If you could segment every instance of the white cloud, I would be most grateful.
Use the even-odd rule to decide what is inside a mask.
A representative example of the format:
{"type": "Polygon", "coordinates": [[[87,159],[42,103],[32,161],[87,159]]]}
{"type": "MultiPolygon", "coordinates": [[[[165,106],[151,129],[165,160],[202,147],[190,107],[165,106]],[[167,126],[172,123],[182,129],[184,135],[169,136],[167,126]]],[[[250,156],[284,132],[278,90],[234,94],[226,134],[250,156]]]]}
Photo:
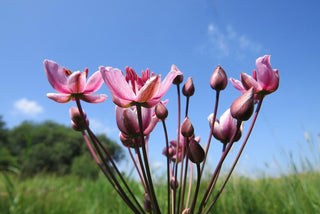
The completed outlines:
{"type": "Polygon", "coordinates": [[[100,133],[104,133],[108,135],[111,135],[117,133],[118,129],[109,127],[104,125],[99,121],[98,120],[89,118],[89,124],[91,129],[95,131],[94,132],[100,133]]]}
{"type": "Polygon", "coordinates": [[[25,98],[21,98],[23,99],[18,100],[15,102],[14,103],[14,108],[15,112],[26,115],[30,116],[34,116],[43,112],[44,111],[42,106],[37,103],[37,102],[29,100],[25,98]]]}
{"type": "Polygon", "coordinates": [[[222,52],[222,54],[228,56],[229,54],[229,48],[226,42],[225,35],[221,32],[220,31],[215,25],[211,24],[207,26],[209,27],[208,28],[209,42],[210,43],[213,45],[214,45],[214,49],[218,49],[217,50],[222,52]]]}
{"type": "Polygon", "coordinates": [[[208,39],[205,44],[202,45],[200,49],[202,53],[213,55],[217,57],[223,57],[232,56],[238,59],[243,59],[246,54],[253,53],[255,54],[260,52],[262,49],[262,45],[252,40],[244,34],[239,33],[230,25],[220,28],[212,23],[208,25],[207,33],[208,39]]]}

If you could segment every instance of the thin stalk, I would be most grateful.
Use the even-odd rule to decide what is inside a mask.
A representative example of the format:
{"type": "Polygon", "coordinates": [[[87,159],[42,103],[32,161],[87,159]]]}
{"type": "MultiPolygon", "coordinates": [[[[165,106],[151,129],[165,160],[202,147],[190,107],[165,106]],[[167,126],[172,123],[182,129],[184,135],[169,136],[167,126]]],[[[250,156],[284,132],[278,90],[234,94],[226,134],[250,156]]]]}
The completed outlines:
{"type": "Polygon", "coordinates": [[[169,151],[169,147],[168,136],[166,127],[165,120],[162,120],[163,127],[165,135],[166,143],[167,160],[167,204],[168,214],[170,214],[170,203],[171,205],[170,198],[170,166],[169,151]]]}
{"type": "Polygon", "coordinates": [[[147,190],[146,185],[144,180],[141,174],[141,172],[132,153],[130,148],[128,146],[128,150],[131,158],[133,162],[139,177],[142,184],[145,190],[146,192],[147,190]]]}
{"type": "Polygon", "coordinates": [[[263,101],[263,97],[259,102],[257,106],[257,108],[254,115],[250,126],[248,132],[236,157],[231,168],[228,173],[226,178],[223,184],[216,195],[214,199],[208,208],[209,209],[205,212],[207,213],[209,212],[212,207],[213,207],[223,190],[231,175],[242,153],[250,136],[252,131],[258,115],[263,101]]]}
{"type": "Polygon", "coordinates": [[[197,182],[195,192],[193,198],[192,204],[190,209],[190,213],[193,213],[195,208],[196,200],[197,202],[197,197],[200,185],[201,177],[200,177],[201,175],[200,164],[197,164],[197,182]]]}
{"type": "MultiPolygon", "coordinates": [[[[186,181],[186,176],[188,164],[188,158],[186,157],[186,162],[185,171],[185,175],[183,172],[184,166],[184,162],[182,161],[181,160],[180,178],[180,184],[184,184],[181,186],[184,188],[180,188],[179,191],[178,202],[179,206],[178,207],[178,212],[177,210],[178,214],[181,208],[181,211],[183,206],[184,200],[185,187],[186,181]]],[[[186,98],[186,102],[185,119],[188,115],[189,105],[189,96],[187,96],[186,98]]],[[[184,157],[185,156],[185,152],[187,151],[184,145],[182,147],[182,157],[184,157]]],[[[178,144],[179,146],[179,142],[178,140],[178,144]]],[[[180,129],[179,130],[180,132],[180,129]]],[[[187,143],[188,145],[188,142],[187,143]]]]}
{"type": "MultiPolygon", "coordinates": [[[[184,175],[183,182],[182,192],[181,196],[180,207],[181,212],[184,204],[185,189],[186,187],[187,174],[188,170],[188,161],[189,161],[188,157],[188,153],[186,152],[185,166],[185,170],[183,174],[184,175]]],[[[187,138],[187,144],[186,151],[188,151],[189,140],[187,138]]]]}
{"type": "Polygon", "coordinates": [[[198,213],[201,213],[203,210],[206,204],[206,200],[210,197],[210,189],[213,188],[213,184],[214,184],[217,177],[219,173],[223,163],[225,159],[232,147],[234,142],[234,138],[235,138],[240,128],[242,121],[237,121],[237,130],[231,139],[225,151],[223,152],[218,164],[212,177],[209,184],[207,189],[204,195],[198,210],[198,213]]]}
{"type": "Polygon", "coordinates": [[[212,137],[214,129],[214,126],[216,118],[218,106],[219,102],[220,90],[217,90],[216,93],[216,98],[214,110],[213,116],[213,120],[212,120],[213,122],[211,127],[210,128],[210,133],[208,139],[207,145],[206,148],[205,155],[201,168],[200,175],[200,179],[201,179],[204,169],[204,168],[206,161],[212,137]]]}
{"type": "Polygon", "coordinates": [[[112,163],[118,174],[120,174],[120,178],[138,206],[140,210],[141,210],[143,214],[144,212],[142,208],[138,202],[130,189],[127,184],[124,180],[121,174],[118,170],[114,162],[111,157],[107,151],[102,145],[101,143],[93,133],[87,125],[80,101],[77,97],[76,99],[76,103],[78,107],[81,116],[86,127],[86,129],[99,156],[102,161],[108,172],[105,172],[102,166],[100,167],[108,179],[109,175],[110,175],[109,183],[112,180],[114,184],[117,188],[119,192],[118,193],[127,204],[134,212],[138,212],[137,208],[135,206],[126,194],[123,189],[114,175],[114,173],[110,168],[107,162],[100,149],[101,147],[105,153],[110,161],[112,163]],[[99,149],[98,143],[100,145],[99,149]]]}
{"type": "Polygon", "coordinates": [[[159,214],[161,213],[160,210],[155,193],[151,175],[148,158],[147,157],[146,147],[144,139],[143,128],[142,114],[140,105],[136,105],[137,113],[139,124],[140,133],[142,144],[142,149],[145,166],[148,180],[148,185],[149,183],[151,201],[153,205],[153,208],[156,214],[159,213],[159,214]]]}
{"type": "MultiPolygon", "coordinates": [[[[100,141],[93,133],[89,128],[88,130],[89,134],[90,132],[94,138],[98,143],[99,145],[107,156],[120,179],[131,196],[140,209],[143,211],[143,209],[137,200],[135,196],[131,190],[127,183],[123,177],[121,173],[114,162],[111,156],[106,149],[102,144],[100,141]]],[[[105,158],[104,159],[105,161],[105,158]]]]}
{"type": "Polygon", "coordinates": [[[190,161],[190,172],[189,181],[188,194],[187,198],[186,207],[189,207],[189,205],[191,194],[192,187],[193,175],[193,165],[190,161]]]}
{"type": "MultiPolygon", "coordinates": [[[[177,122],[178,122],[177,128],[178,126],[177,141],[176,152],[180,151],[179,150],[180,135],[181,117],[181,103],[180,88],[180,84],[177,84],[177,90],[178,108],[178,118],[177,122]]],[[[174,214],[176,213],[176,209],[174,209],[176,204],[176,195],[177,191],[175,190],[177,189],[176,187],[173,191],[173,204],[172,204],[174,212],[172,213],[174,214]]],[[[178,158],[176,158],[176,162],[174,168],[176,169],[172,171],[174,171],[175,181],[179,181],[177,180],[178,164],[178,158]]],[[[178,205],[177,207],[179,207],[178,205]]],[[[179,205],[179,202],[178,203],[179,205]]],[[[178,210],[177,211],[178,213],[178,210]]]]}
{"type": "Polygon", "coordinates": [[[148,182],[146,173],[145,168],[143,164],[143,160],[141,154],[141,153],[138,146],[136,146],[135,150],[137,157],[138,163],[142,172],[143,178],[145,182],[146,186],[146,191],[149,195],[150,189],[149,184],[148,182]]]}

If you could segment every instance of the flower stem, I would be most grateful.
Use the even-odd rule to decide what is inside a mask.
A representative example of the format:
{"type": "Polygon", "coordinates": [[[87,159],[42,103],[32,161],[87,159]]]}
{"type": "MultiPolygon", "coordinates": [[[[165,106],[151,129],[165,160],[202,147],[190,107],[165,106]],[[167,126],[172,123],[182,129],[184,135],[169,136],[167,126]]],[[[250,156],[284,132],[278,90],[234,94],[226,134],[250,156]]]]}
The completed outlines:
{"type": "Polygon", "coordinates": [[[192,204],[190,209],[190,213],[193,213],[195,208],[196,200],[197,202],[197,197],[200,185],[201,177],[201,175],[200,164],[197,164],[197,182],[195,192],[193,198],[192,204]]]}
{"type": "Polygon", "coordinates": [[[166,154],[167,160],[167,206],[168,210],[167,210],[168,212],[166,213],[170,214],[170,199],[171,201],[170,196],[170,168],[169,151],[169,147],[168,136],[166,127],[165,120],[162,120],[163,127],[165,134],[166,144],[166,148],[167,156],[166,154]]]}
{"type": "Polygon", "coordinates": [[[205,155],[201,168],[200,175],[200,179],[201,179],[203,172],[207,157],[209,148],[210,146],[211,141],[214,129],[214,126],[216,118],[217,112],[219,101],[220,94],[220,90],[217,90],[216,93],[216,98],[214,110],[212,122],[212,125],[210,127],[210,133],[208,139],[207,145],[206,148],[205,155]]]}
{"type": "Polygon", "coordinates": [[[232,173],[241,155],[248,140],[250,136],[252,131],[258,115],[262,104],[263,99],[264,98],[260,99],[258,104],[250,126],[248,132],[236,157],[231,168],[228,173],[226,178],[223,184],[216,195],[214,199],[208,208],[209,209],[205,212],[207,213],[209,212],[211,208],[212,208],[222,192],[232,173]]]}
{"type": "MultiPolygon", "coordinates": [[[[178,107],[178,116],[177,123],[178,121],[177,128],[178,132],[177,133],[177,141],[176,150],[178,153],[179,149],[180,136],[181,116],[181,103],[180,88],[180,84],[177,84],[177,89],[178,107]]],[[[174,212],[173,212],[174,214],[176,213],[176,209],[175,208],[176,204],[177,188],[174,188],[173,193],[173,201],[172,205],[174,212]]],[[[176,158],[175,168],[174,173],[175,178],[175,182],[177,181],[178,171],[178,158],[176,158]]],[[[179,209],[179,206],[177,206],[177,209],[179,209]]],[[[179,200],[178,203],[179,205],[179,200]]],[[[181,186],[181,183],[180,184],[181,186]]],[[[178,210],[177,211],[178,213],[178,210]]]]}
{"type": "Polygon", "coordinates": [[[210,188],[211,189],[212,189],[218,176],[223,163],[225,159],[232,147],[234,142],[234,138],[236,137],[241,125],[242,121],[237,121],[237,130],[233,136],[230,140],[226,149],[222,154],[222,155],[217,166],[211,179],[207,189],[204,195],[198,210],[198,213],[201,213],[203,210],[210,196],[211,192],[210,188]]]}
{"type": "MultiPolygon", "coordinates": [[[[123,178],[123,177],[117,168],[112,158],[108,152],[104,147],[99,140],[93,133],[90,129],[85,121],[85,117],[81,105],[80,101],[77,97],[76,99],[76,103],[78,107],[80,114],[83,119],[87,132],[88,133],[95,148],[107,171],[107,173],[103,167],[101,167],[103,166],[98,164],[100,168],[114,188],[118,193],[131,209],[135,212],[139,212],[128,196],[127,196],[122,187],[119,183],[112,170],[110,167],[101,151],[101,148],[107,156],[109,161],[112,163],[114,169],[115,169],[121,180],[139,208],[142,213],[144,213],[144,211],[136,199],[134,195],[123,178]]],[[[87,144],[89,143],[88,141],[87,144]]]]}
{"type": "Polygon", "coordinates": [[[156,214],[160,214],[161,213],[160,210],[155,193],[151,175],[148,158],[147,155],[145,141],[144,142],[143,125],[142,116],[141,107],[140,105],[136,105],[137,113],[139,124],[140,133],[142,144],[143,159],[144,159],[145,166],[147,177],[148,180],[146,182],[149,187],[150,192],[149,192],[154,211],[156,214]]]}

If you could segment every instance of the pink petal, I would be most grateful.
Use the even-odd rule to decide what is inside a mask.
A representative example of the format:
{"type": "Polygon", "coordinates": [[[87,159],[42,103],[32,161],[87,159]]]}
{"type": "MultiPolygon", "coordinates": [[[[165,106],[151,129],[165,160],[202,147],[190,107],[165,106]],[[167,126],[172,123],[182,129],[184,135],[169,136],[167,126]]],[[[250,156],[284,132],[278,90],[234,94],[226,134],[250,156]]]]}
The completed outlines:
{"type": "Polygon", "coordinates": [[[150,101],[146,102],[146,106],[149,107],[155,106],[161,99],[164,95],[167,92],[176,76],[181,75],[182,75],[182,72],[178,70],[173,70],[175,69],[171,70],[165,78],[160,85],[158,93],[153,97],[150,101]]]}
{"type": "Polygon", "coordinates": [[[117,105],[121,107],[126,107],[130,106],[133,101],[135,101],[136,96],[132,90],[132,89],[128,83],[126,82],[125,78],[122,73],[121,70],[114,68],[110,67],[106,67],[100,66],[100,71],[105,83],[109,89],[111,93],[113,102],[117,105]]]}
{"type": "Polygon", "coordinates": [[[44,66],[48,80],[52,87],[58,92],[67,94],[68,92],[69,94],[69,90],[67,86],[67,77],[65,73],[61,67],[55,62],[50,60],[44,60],[44,66]]]}
{"type": "Polygon", "coordinates": [[[125,109],[126,108],[122,108],[117,106],[115,107],[116,121],[118,127],[121,132],[127,133],[127,131],[124,125],[123,120],[123,112],[125,109]]]}
{"type": "Polygon", "coordinates": [[[59,103],[64,103],[69,102],[72,98],[70,94],[61,94],[51,93],[47,93],[47,97],[59,103]]]}
{"type": "Polygon", "coordinates": [[[262,57],[261,57],[256,60],[257,71],[258,77],[258,81],[262,88],[267,91],[271,92],[276,91],[279,85],[279,77],[278,70],[276,69],[273,70],[271,66],[270,59],[270,55],[266,55],[262,57]]]}
{"type": "Polygon", "coordinates": [[[182,72],[178,70],[173,70],[171,71],[170,71],[162,82],[160,86],[159,91],[157,95],[159,98],[159,96],[161,97],[167,92],[176,76],[181,75],[182,75],[182,72]]]}
{"type": "MultiPolygon", "coordinates": [[[[148,124],[144,130],[144,135],[149,135],[153,130],[158,122],[160,121],[155,114],[154,111],[154,108],[152,108],[152,110],[153,112],[150,111],[150,119],[151,119],[148,124]],[[153,115],[151,118],[151,114],[153,115]],[[153,114],[154,113],[154,116],[153,114]]],[[[151,110],[151,108],[144,108],[142,109],[147,109],[151,110]]]]}
{"type": "Polygon", "coordinates": [[[139,103],[144,103],[152,99],[157,93],[158,92],[161,80],[161,79],[160,75],[157,75],[148,80],[144,86],[139,90],[135,101],[139,103]]]}
{"type": "Polygon", "coordinates": [[[100,71],[95,72],[92,76],[91,75],[87,82],[84,92],[86,94],[94,93],[95,92],[102,86],[103,82],[104,82],[100,71]]]}
{"type": "Polygon", "coordinates": [[[103,102],[107,99],[107,95],[103,94],[83,94],[83,96],[81,98],[82,100],[87,102],[90,103],[99,103],[103,102]]]}
{"type": "Polygon", "coordinates": [[[245,89],[240,81],[232,78],[229,78],[230,81],[233,86],[242,93],[244,93],[248,90],[245,89]]]}
{"type": "Polygon", "coordinates": [[[248,90],[252,87],[253,87],[255,91],[259,91],[263,89],[261,87],[256,80],[249,75],[245,73],[241,73],[241,82],[243,87],[247,90],[248,90]]]}
{"type": "Polygon", "coordinates": [[[120,123],[118,126],[120,130],[129,136],[135,135],[139,133],[139,125],[137,116],[136,111],[135,111],[131,108],[123,108],[117,107],[116,110],[117,120],[117,124],[120,123]]]}
{"type": "Polygon", "coordinates": [[[86,85],[86,73],[84,72],[76,71],[78,72],[73,72],[68,79],[68,86],[70,90],[71,93],[83,93],[84,89],[86,85]]]}

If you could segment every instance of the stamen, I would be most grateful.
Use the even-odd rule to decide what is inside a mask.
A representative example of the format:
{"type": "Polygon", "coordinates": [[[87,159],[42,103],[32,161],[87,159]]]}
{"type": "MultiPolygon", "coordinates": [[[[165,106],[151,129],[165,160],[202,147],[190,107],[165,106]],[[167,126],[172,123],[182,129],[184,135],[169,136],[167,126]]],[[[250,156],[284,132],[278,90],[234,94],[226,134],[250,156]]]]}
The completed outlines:
{"type": "Polygon", "coordinates": [[[67,77],[71,75],[72,73],[72,71],[67,69],[64,67],[63,68],[63,72],[64,70],[65,74],[67,77]]]}

